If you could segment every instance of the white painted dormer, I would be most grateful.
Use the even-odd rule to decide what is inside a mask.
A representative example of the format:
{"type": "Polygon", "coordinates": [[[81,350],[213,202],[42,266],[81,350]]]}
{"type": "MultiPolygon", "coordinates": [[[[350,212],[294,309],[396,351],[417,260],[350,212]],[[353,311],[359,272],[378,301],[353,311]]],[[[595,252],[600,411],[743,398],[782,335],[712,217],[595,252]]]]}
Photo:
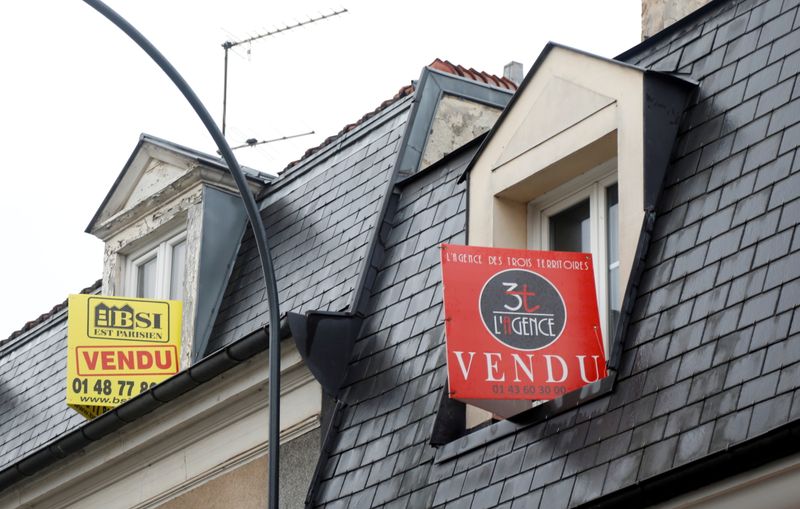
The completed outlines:
{"type": "MultiPolygon", "coordinates": [[[[183,311],[181,367],[186,368],[203,354],[227,279],[232,267],[246,223],[244,211],[234,183],[221,159],[143,134],[128,161],[86,230],[104,241],[103,293],[107,295],[183,300],[183,311]]],[[[271,180],[269,176],[245,169],[252,192],[257,193],[271,180]]]]}

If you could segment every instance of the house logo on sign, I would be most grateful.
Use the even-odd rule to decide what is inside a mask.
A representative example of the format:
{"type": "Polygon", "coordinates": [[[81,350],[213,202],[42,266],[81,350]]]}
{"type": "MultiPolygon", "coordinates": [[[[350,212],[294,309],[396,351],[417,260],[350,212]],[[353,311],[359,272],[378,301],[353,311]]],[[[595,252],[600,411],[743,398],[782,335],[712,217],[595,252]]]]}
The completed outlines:
{"type": "Polygon", "coordinates": [[[87,301],[87,311],[88,321],[86,333],[87,337],[94,339],[165,343],[169,342],[169,323],[170,317],[168,301],[161,301],[107,297],[89,297],[87,301]]]}
{"type": "Polygon", "coordinates": [[[562,297],[553,284],[542,276],[532,271],[519,269],[511,269],[497,273],[486,282],[481,291],[479,299],[480,314],[484,325],[492,337],[507,346],[521,350],[537,350],[553,344],[561,335],[566,323],[566,307],[562,297]]]}

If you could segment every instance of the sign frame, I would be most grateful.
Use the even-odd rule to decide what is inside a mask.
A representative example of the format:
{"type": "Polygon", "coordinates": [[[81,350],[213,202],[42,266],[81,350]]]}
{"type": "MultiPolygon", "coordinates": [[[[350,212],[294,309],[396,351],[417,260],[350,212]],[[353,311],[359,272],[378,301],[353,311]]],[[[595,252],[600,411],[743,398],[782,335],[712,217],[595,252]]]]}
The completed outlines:
{"type": "Polygon", "coordinates": [[[505,417],[531,407],[531,401],[554,399],[607,377],[606,357],[598,309],[592,258],[590,253],[540,251],[441,244],[441,256],[449,393],[450,397],[484,408],[505,417]]]}
{"type": "Polygon", "coordinates": [[[182,302],[178,301],[107,296],[88,294],[73,294],[68,297],[68,307],[66,404],[88,419],[94,418],[150,389],[162,381],[178,373],[180,369],[182,302]]]}

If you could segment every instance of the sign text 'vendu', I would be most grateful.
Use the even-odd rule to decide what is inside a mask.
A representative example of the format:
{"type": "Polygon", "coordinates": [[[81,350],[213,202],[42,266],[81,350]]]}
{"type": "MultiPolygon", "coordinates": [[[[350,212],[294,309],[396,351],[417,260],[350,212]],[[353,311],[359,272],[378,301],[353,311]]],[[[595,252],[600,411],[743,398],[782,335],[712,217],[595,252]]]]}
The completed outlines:
{"type": "Polygon", "coordinates": [[[586,253],[531,251],[442,244],[441,256],[443,277],[449,387],[451,398],[467,400],[500,399],[549,400],[606,377],[605,356],[599,321],[591,255],[586,253]]]}
{"type": "Polygon", "coordinates": [[[178,301],[162,301],[89,295],[70,295],[68,303],[67,404],[87,418],[93,418],[125,402],[178,372],[179,362],[182,303],[178,301]]]}

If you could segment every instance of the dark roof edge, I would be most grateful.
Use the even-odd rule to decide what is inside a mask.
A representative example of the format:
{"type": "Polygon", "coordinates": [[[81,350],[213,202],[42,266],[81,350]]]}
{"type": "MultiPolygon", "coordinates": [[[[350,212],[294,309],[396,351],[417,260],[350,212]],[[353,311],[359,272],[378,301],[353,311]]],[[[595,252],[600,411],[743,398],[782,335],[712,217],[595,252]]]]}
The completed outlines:
{"type": "MultiPolygon", "coordinates": [[[[210,380],[262,352],[268,349],[268,326],[254,332],[227,346],[209,355],[189,368],[182,371],[139,396],[61,436],[54,441],[43,446],[0,471],[0,493],[12,485],[30,476],[115,431],[179,397],[190,390],[210,380]]],[[[285,318],[280,323],[281,340],[289,338],[290,334],[285,318]]]]}
{"type": "Polygon", "coordinates": [[[666,501],[769,463],[800,452],[800,421],[795,420],[773,429],[739,444],[731,446],[621,490],[577,507],[590,508],[644,507],[666,501]]]}
{"type": "Polygon", "coordinates": [[[711,1],[692,12],[631,48],[618,55],[613,59],[623,61],[644,50],[649,49],[675,33],[679,31],[687,25],[694,22],[699,18],[703,17],[710,11],[726,3],[732,2],[729,0],[711,0],[711,1]]]}
{"type": "Polygon", "coordinates": [[[412,101],[417,91],[399,99],[360,124],[354,129],[343,133],[334,140],[300,162],[283,173],[259,194],[257,198],[260,201],[264,200],[270,193],[311,170],[319,160],[329,157],[331,152],[342,148],[369,134],[370,130],[366,129],[382,124],[393,118],[405,108],[407,102],[412,101]]]}
{"type": "MultiPolygon", "coordinates": [[[[42,327],[46,325],[50,326],[54,324],[56,319],[62,316],[66,311],[68,304],[68,300],[65,300],[51,308],[48,312],[40,314],[38,317],[25,323],[21,328],[13,332],[5,339],[0,340],[0,355],[5,354],[7,350],[10,350],[24,343],[33,336],[33,331],[38,331],[42,327]]],[[[88,294],[96,292],[100,290],[102,285],[102,279],[99,279],[91,285],[83,289],[77,293],[84,294],[88,294]]]]}
{"type": "Polygon", "coordinates": [[[633,309],[639,294],[639,286],[641,282],[641,277],[646,267],[646,258],[648,253],[656,217],[654,211],[645,211],[642,226],[640,231],[632,265],[621,306],[620,313],[614,335],[609,344],[611,350],[608,354],[607,366],[609,370],[619,371],[624,343],[633,309]]]}
{"type": "MultiPolygon", "coordinates": [[[[399,198],[398,187],[399,163],[402,159],[420,102],[414,98],[400,143],[400,148],[395,155],[391,174],[386,184],[386,191],[382,199],[381,208],[370,236],[366,253],[358,270],[358,279],[354,288],[354,293],[349,312],[354,316],[361,317],[364,313],[364,308],[368,301],[371,288],[377,276],[378,269],[383,260],[385,253],[384,247],[386,239],[393,226],[390,216],[394,216],[399,198]]],[[[338,424],[341,417],[341,411],[346,406],[343,401],[337,400],[327,427],[317,462],[307,493],[305,506],[310,508],[322,480],[321,476],[323,468],[329,457],[329,450],[338,434],[338,424]]],[[[416,98],[418,90],[415,86],[415,92],[408,97],[416,98]]]]}
{"type": "Polygon", "coordinates": [[[318,487],[321,482],[324,467],[331,455],[334,440],[338,434],[341,418],[341,411],[346,405],[343,401],[336,400],[332,413],[325,430],[320,449],[320,453],[307,491],[304,505],[307,509],[313,507],[314,498],[318,487]]]}

